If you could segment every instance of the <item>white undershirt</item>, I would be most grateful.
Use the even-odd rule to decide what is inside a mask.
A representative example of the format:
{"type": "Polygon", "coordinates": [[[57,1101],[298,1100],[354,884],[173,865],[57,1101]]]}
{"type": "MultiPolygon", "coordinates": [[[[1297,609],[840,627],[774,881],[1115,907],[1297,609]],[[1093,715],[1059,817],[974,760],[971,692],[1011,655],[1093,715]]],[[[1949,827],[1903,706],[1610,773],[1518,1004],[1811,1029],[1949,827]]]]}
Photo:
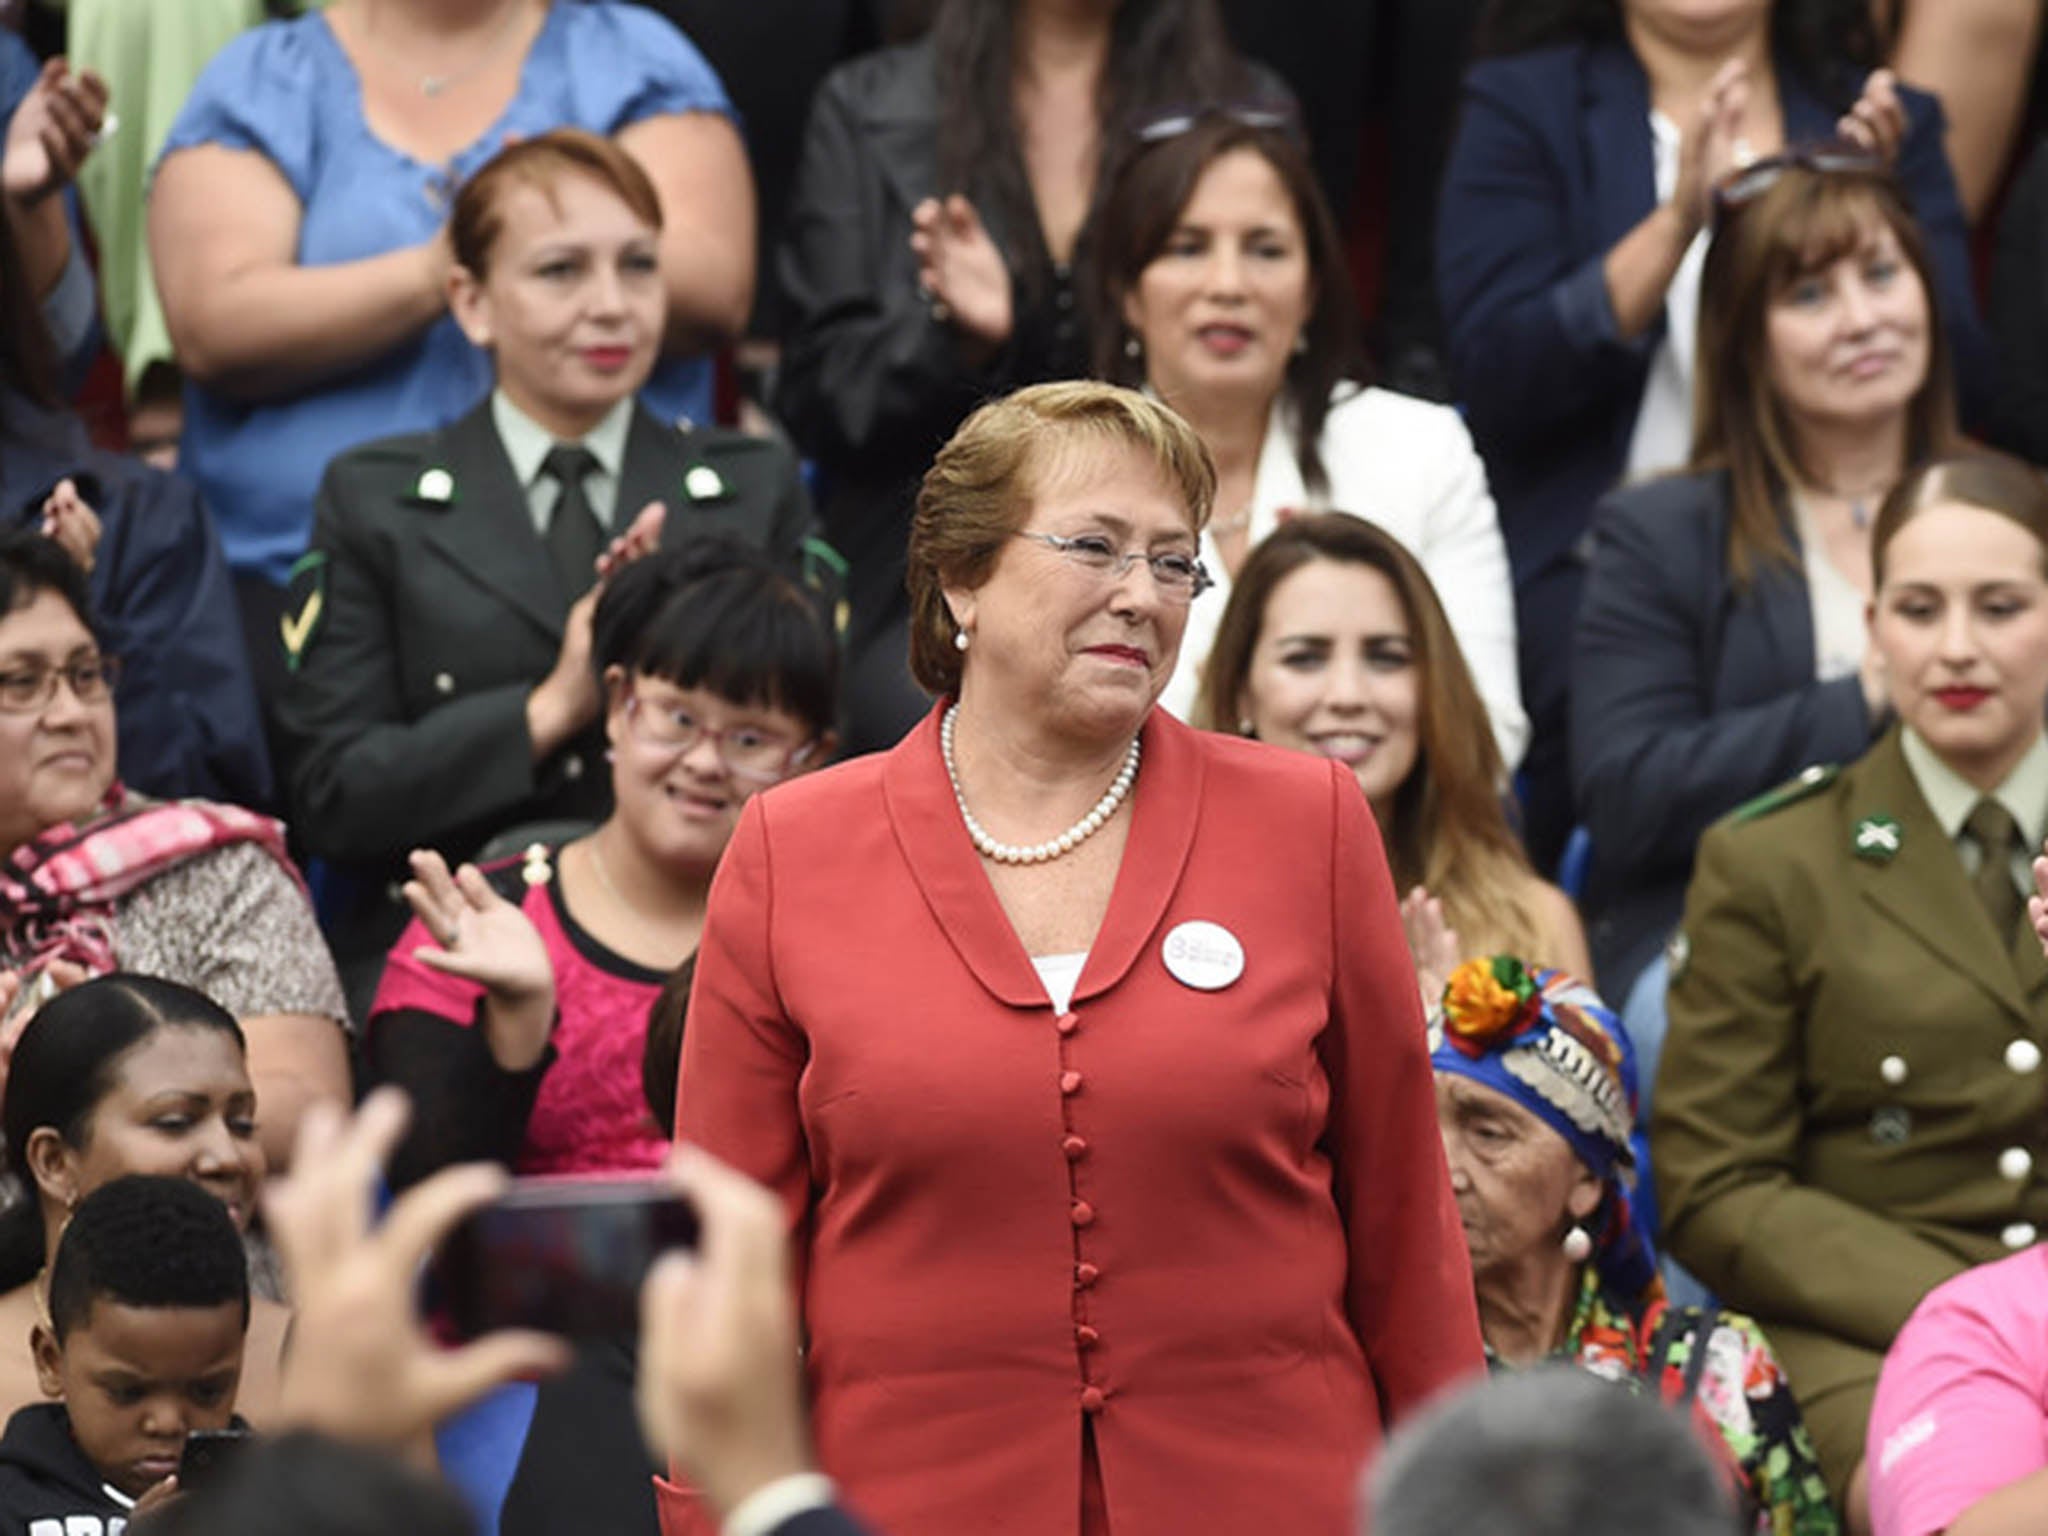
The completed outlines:
{"type": "Polygon", "coordinates": [[[1812,613],[1815,648],[1815,677],[1824,682],[1859,673],[1867,641],[1864,596],[1828,557],[1822,535],[1804,497],[1792,497],[1812,613]]]}
{"type": "MultiPolygon", "coordinates": [[[[1695,236],[1681,260],[1665,296],[1665,334],[1652,358],[1631,440],[1626,475],[1631,481],[1683,466],[1691,457],[1694,373],[1700,282],[1709,238],[1704,229],[1695,236]]],[[[1648,120],[1652,139],[1656,192],[1660,204],[1670,201],[1676,186],[1681,133],[1664,114],[1652,111],[1648,120]]]]}
{"type": "Polygon", "coordinates": [[[1088,956],[1086,951],[1082,952],[1032,957],[1032,962],[1040,977],[1056,1012],[1065,1013],[1070,1010],[1072,998],[1088,956]]]}

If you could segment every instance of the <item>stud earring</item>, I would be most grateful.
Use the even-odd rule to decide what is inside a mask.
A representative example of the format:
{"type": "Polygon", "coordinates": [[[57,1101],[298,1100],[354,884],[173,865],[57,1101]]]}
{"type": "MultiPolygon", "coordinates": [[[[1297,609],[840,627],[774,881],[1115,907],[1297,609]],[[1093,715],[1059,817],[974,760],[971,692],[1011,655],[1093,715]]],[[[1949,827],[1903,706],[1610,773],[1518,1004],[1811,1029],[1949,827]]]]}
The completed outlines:
{"type": "Polygon", "coordinates": [[[1238,733],[1242,736],[1249,738],[1255,735],[1254,723],[1249,716],[1240,717],[1237,723],[1238,733]]]}
{"type": "Polygon", "coordinates": [[[963,630],[958,630],[954,638],[954,644],[957,651],[964,652],[968,650],[970,645],[970,639],[968,633],[963,630]]]}
{"type": "Polygon", "coordinates": [[[1297,356],[1302,356],[1306,354],[1309,348],[1309,340],[1305,331],[1298,332],[1292,351],[1297,356]]]}
{"type": "Polygon", "coordinates": [[[1140,360],[1143,354],[1142,343],[1136,334],[1127,334],[1123,346],[1125,357],[1134,362],[1140,360]]]}
{"type": "Polygon", "coordinates": [[[1582,1225],[1574,1224],[1562,1240],[1561,1246],[1564,1257],[1571,1263],[1582,1264],[1592,1256],[1593,1242],[1590,1235],[1582,1225]]]}

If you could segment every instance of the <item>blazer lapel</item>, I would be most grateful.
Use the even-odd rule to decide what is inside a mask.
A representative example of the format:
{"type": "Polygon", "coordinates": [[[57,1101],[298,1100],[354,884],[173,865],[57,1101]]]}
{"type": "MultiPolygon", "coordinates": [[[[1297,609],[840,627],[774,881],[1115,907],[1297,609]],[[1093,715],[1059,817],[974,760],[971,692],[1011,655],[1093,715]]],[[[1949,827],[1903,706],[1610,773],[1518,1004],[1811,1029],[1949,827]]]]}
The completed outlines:
{"type": "Polygon", "coordinates": [[[673,543],[672,533],[690,509],[683,481],[689,465],[687,436],[676,428],[657,419],[642,403],[635,402],[623,455],[613,526],[613,534],[623,534],[643,507],[656,500],[666,507],[663,544],[673,543]]]}
{"type": "Polygon", "coordinates": [[[488,400],[441,432],[438,447],[456,487],[455,500],[445,507],[419,506],[416,514],[424,520],[423,539],[465,575],[495,593],[554,639],[562,635],[568,606],[554,567],[534,528],[523,488],[519,485],[490,418],[488,400]]]}
{"type": "MultiPolygon", "coordinates": [[[[2032,1021],[2011,951],[1995,934],[1967,878],[1954,846],[1932,815],[1905,760],[1896,726],[1853,770],[1857,782],[1846,801],[1848,823],[1840,833],[1852,841],[1868,819],[1889,818],[1900,825],[1897,853],[1886,861],[1857,860],[1862,896],[1907,930],[1943,962],[1970,978],[2030,1029],[2032,1021]]],[[[2039,963],[2038,944],[2027,934],[2039,963]]]]}
{"type": "Polygon", "coordinates": [[[1133,820],[1107,912],[1075,991],[1076,1001],[1099,994],[1121,981],[1143,954],[1162,921],[1187,865],[1200,816],[1206,765],[1195,731],[1155,706],[1143,726],[1140,772],[1133,790],[1133,820]]]}
{"type": "Polygon", "coordinates": [[[894,834],[930,911],[962,960],[991,994],[1014,1007],[1045,1006],[1046,991],[988,880],[962,820],[941,755],[938,726],[944,700],[901,742],[888,752],[883,771],[884,800],[894,834]]]}

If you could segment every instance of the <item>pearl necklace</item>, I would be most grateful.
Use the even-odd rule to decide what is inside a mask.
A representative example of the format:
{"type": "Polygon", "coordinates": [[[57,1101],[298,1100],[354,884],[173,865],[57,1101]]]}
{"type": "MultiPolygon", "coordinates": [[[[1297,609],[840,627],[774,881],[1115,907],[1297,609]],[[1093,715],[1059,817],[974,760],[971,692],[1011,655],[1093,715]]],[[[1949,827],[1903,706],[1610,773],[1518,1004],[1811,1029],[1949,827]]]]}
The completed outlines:
{"type": "Polygon", "coordinates": [[[1004,844],[991,837],[968,808],[955,765],[954,738],[957,704],[946,712],[941,722],[941,743],[944,765],[970,839],[981,854],[1000,864],[1030,864],[1046,862],[1069,852],[1107,823],[1131,790],[1139,767],[1140,741],[1133,737],[1119,773],[1105,794],[1083,818],[1056,838],[1031,846],[1004,844]]]}

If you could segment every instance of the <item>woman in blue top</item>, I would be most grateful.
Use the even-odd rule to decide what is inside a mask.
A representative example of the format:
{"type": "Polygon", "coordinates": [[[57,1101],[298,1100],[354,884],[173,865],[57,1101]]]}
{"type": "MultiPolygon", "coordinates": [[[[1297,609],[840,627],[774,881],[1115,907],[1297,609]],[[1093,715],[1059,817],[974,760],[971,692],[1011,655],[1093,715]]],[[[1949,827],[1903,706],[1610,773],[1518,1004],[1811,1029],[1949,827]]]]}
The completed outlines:
{"type": "Polygon", "coordinates": [[[708,415],[708,365],[688,356],[739,331],[752,299],[755,225],[751,176],[723,87],[697,50],[660,15],[614,0],[336,0],[323,11],[258,27],[227,46],[207,68],[167,140],[150,199],[151,251],[173,341],[190,383],[181,466],[202,485],[239,580],[260,666],[275,659],[280,592],[307,541],[317,480],[332,456],[370,438],[440,426],[490,389],[490,364],[447,316],[447,214],[455,187],[508,140],[570,125],[617,138],[650,173],[667,213],[661,247],[668,294],[667,357],[645,392],[658,416],[708,415]]]}

